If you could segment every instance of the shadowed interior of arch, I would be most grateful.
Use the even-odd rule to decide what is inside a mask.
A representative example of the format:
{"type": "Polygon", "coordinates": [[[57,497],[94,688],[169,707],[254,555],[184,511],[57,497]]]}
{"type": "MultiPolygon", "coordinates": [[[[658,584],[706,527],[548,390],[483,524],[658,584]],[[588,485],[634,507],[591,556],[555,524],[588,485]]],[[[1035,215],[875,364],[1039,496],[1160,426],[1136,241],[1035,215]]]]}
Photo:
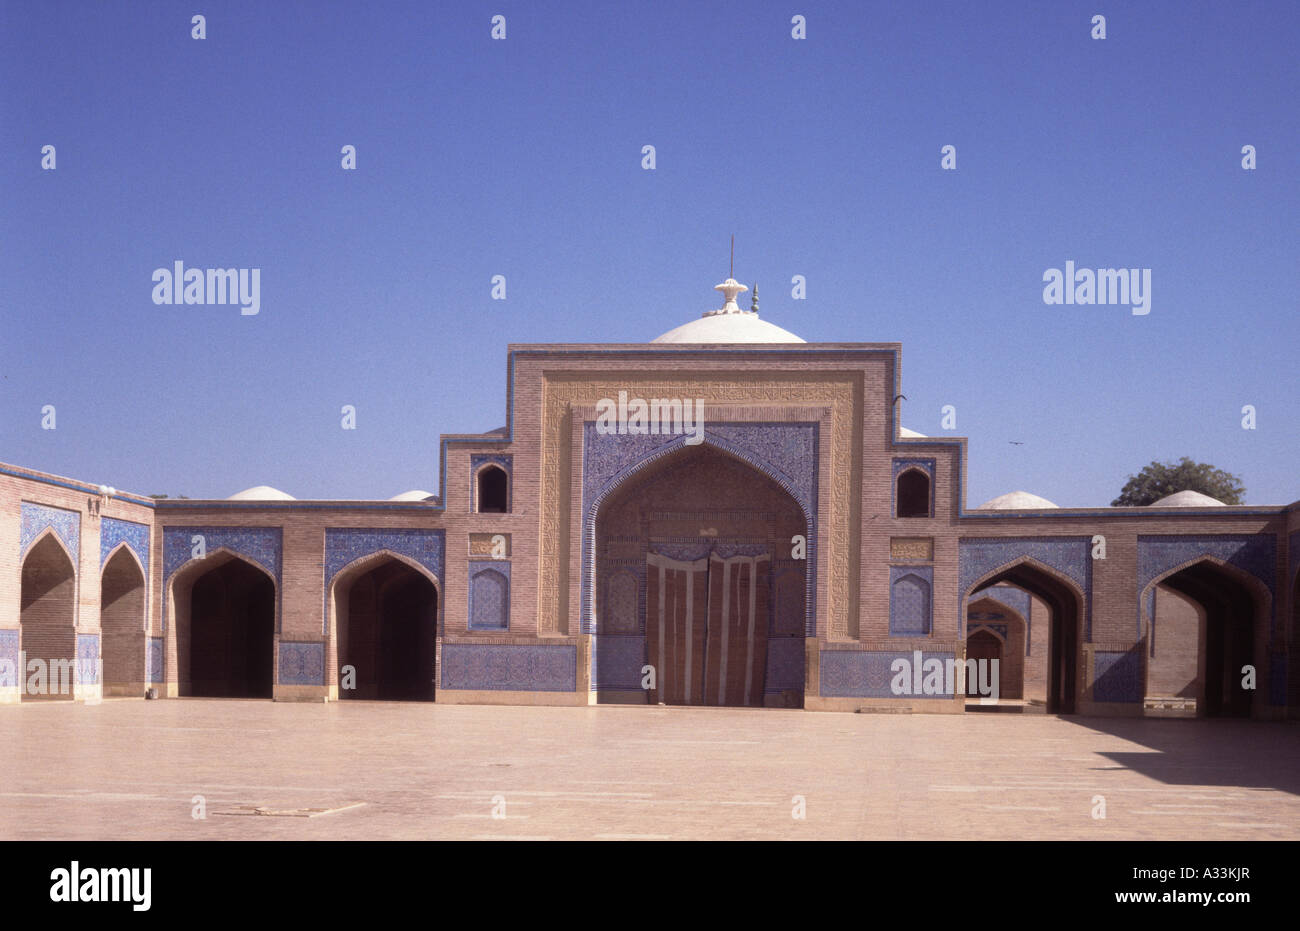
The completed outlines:
{"type": "Polygon", "coordinates": [[[197,577],[190,588],[188,617],[179,617],[176,630],[178,651],[183,654],[179,690],[181,695],[212,697],[269,698],[273,695],[273,675],[275,596],[275,585],[266,573],[239,558],[230,558],[197,577]]]}
{"type": "Polygon", "coordinates": [[[42,664],[34,667],[35,679],[29,673],[29,669],[17,669],[17,684],[22,686],[21,700],[73,699],[72,677],[76,651],[75,618],[76,583],[74,567],[67,554],[52,534],[46,534],[31,547],[22,563],[20,605],[21,646],[28,664],[38,660],[42,664]]]}
{"type": "Polygon", "coordinates": [[[1019,563],[979,582],[976,591],[1004,583],[1023,589],[1040,599],[1047,605],[1049,613],[1046,664],[1046,709],[1049,713],[1070,714],[1075,712],[1078,682],[1077,659],[1080,637],[1079,625],[1082,614],[1079,599],[1067,585],[1031,563],[1019,563]]]}
{"type": "MultiPolygon", "coordinates": [[[[1210,562],[1204,560],[1162,579],[1155,592],[1156,616],[1151,635],[1153,640],[1147,686],[1148,694],[1170,692],[1197,699],[1197,715],[1247,717],[1251,714],[1254,691],[1243,688],[1243,666],[1255,664],[1255,600],[1247,586],[1229,572],[1210,562]],[[1170,688],[1170,681],[1183,687],[1170,688]]],[[[1263,678],[1257,669],[1256,683],[1263,678]]]]}
{"type": "Polygon", "coordinates": [[[430,700],[435,698],[434,664],[439,596],[435,585],[419,572],[397,559],[387,558],[340,584],[335,596],[338,614],[336,628],[341,699],[430,700]],[[351,683],[342,671],[351,666],[351,683]]]}

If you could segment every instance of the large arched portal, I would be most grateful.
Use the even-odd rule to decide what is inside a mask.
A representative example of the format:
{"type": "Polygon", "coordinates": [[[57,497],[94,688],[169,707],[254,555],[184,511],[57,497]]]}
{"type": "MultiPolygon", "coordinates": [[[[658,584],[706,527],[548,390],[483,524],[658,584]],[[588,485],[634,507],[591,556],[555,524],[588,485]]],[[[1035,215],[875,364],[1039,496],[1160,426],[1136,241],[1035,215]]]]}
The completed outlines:
{"type": "Polygon", "coordinates": [[[1262,608],[1247,582],[1234,571],[1206,559],[1166,576],[1155,586],[1146,689],[1148,698],[1170,696],[1195,699],[1198,716],[1248,717],[1252,713],[1254,697],[1263,685],[1256,674],[1253,688],[1242,687],[1248,679],[1243,667],[1256,665],[1257,628],[1262,621],[1262,608]]]}
{"type": "Polygon", "coordinates": [[[102,634],[103,680],[104,694],[141,696],[146,684],[145,578],[139,564],[126,546],[121,546],[108,559],[101,573],[100,621],[102,634]]]}
{"type": "Polygon", "coordinates": [[[598,646],[618,640],[626,646],[644,644],[644,650],[621,649],[620,656],[639,655],[654,671],[653,683],[634,699],[671,704],[800,707],[803,702],[806,561],[802,540],[808,534],[805,516],[797,501],[772,478],[735,456],[707,445],[683,446],[630,478],[602,503],[595,525],[598,646]]]}
{"type": "Polygon", "coordinates": [[[21,690],[21,700],[73,699],[76,649],[75,618],[76,588],[75,570],[71,559],[53,534],[47,534],[31,547],[22,563],[20,605],[21,645],[27,668],[17,669],[17,682],[21,690]]]}
{"type": "MultiPolygon", "coordinates": [[[[980,580],[974,587],[976,591],[1003,583],[1025,590],[1047,606],[1046,683],[1045,693],[1047,713],[1071,714],[1075,711],[1078,693],[1078,668],[1080,635],[1083,615],[1081,594],[1056,573],[1031,560],[1023,560],[980,580]]],[[[1035,615],[1034,625],[1039,624],[1035,615]]],[[[972,592],[966,592],[968,600],[972,592]]]]}
{"type": "Polygon", "coordinates": [[[181,696],[260,698],[272,698],[275,612],[275,586],[271,577],[262,569],[227,552],[212,554],[184,569],[173,584],[178,658],[178,689],[181,696]]]}
{"type": "Polygon", "coordinates": [[[335,626],[341,699],[435,700],[435,654],[438,608],[438,589],[428,577],[398,559],[386,556],[360,564],[341,574],[334,587],[335,626]]]}

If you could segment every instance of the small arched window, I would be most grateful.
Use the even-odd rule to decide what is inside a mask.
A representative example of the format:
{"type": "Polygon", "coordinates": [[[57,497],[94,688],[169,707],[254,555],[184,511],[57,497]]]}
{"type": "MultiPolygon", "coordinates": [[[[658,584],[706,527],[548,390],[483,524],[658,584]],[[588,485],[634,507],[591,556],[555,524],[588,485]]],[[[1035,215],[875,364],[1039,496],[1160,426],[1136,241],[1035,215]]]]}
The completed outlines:
{"type": "Polygon", "coordinates": [[[487,465],[478,472],[477,479],[476,500],[478,513],[507,513],[509,509],[509,482],[507,472],[498,465],[487,465]]]}
{"type": "Polygon", "coordinates": [[[920,469],[912,468],[904,471],[898,476],[896,491],[896,516],[900,518],[923,517],[931,517],[930,498],[930,476],[920,469]]]}

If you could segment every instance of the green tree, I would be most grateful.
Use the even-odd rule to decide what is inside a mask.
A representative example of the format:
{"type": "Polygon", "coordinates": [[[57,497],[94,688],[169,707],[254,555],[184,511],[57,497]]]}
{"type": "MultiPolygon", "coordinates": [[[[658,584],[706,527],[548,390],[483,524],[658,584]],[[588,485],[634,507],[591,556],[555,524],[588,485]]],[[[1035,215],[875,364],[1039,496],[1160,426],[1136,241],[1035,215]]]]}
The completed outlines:
{"type": "Polygon", "coordinates": [[[1240,477],[1216,468],[1210,464],[1193,462],[1189,457],[1184,457],[1176,463],[1153,461],[1136,475],[1130,475],[1119,496],[1111,502],[1112,506],[1146,506],[1168,495],[1187,490],[1199,492],[1217,499],[1228,505],[1242,504],[1245,490],[1240,477]]]}

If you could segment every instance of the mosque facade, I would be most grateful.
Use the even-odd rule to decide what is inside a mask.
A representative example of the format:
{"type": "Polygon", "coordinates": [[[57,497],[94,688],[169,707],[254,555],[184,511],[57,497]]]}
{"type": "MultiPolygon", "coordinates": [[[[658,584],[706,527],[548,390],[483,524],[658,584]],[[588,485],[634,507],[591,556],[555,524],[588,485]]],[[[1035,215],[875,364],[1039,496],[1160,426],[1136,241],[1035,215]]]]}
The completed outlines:
{"type": "Polygon", "coordinates": [[[901,347],[895,343],[807,343],[736,304],[744,287],[728,278],[720,308],[643,344],[527,344],[508,347],[506,426],[488,433],[442,437],[439,493],[412,491],[388,500],[300,500],[263,485],[221,500],[158,499],[15,466],[0,464],[0,702],[203,696],[309,701],[368,699],[507,704],[673,704],[945,713],[985,710],[1135,716],[1294,716],[1300,704],[1300,675],[1291,669],[1300,619],[1300,506],[1229,506],[1189,491],[1142,508],[1062,508],[1024,491],[966,506],[966,439],[925,437],[898,423],[901,347]]]}

